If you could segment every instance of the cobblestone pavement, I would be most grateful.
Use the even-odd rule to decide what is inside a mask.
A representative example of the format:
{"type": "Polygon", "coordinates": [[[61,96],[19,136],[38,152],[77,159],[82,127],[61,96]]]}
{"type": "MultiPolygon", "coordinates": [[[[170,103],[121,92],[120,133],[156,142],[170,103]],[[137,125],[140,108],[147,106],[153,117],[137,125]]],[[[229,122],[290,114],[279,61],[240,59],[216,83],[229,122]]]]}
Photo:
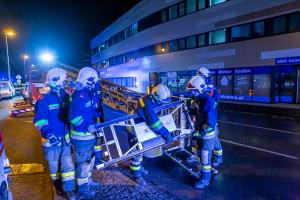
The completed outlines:
{"type": "Polygon", "coordinates": [[[138,186],[134,181],[129,178],[130,174],[129,170],[122,167],[117,168],[115,167],[111,167],[104,170],[93,172],[93,179],[101,183],[101,188],[99,188],[96,195],[94,199],[107,199],[111,200],[116,199],[132,199],[130,200],[139,199],[164,199],[173,200],[178,199],[170,194],[167,190],[163,190],[160,188],[153,182],[146,179],[147,183],[148,183],[146,187],[138,186]]]}

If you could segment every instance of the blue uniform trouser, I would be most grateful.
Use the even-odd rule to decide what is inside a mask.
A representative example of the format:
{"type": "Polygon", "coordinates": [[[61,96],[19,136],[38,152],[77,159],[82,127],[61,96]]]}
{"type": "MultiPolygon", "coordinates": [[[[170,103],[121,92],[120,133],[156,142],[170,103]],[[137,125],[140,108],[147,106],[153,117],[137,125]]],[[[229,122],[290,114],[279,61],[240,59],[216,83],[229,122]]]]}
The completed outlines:
{"type": "Polygon", "coordinates": [[[216,136],[214,142],[214,149],[213,153],[214,151],[214,156],[216,156],[216,158],[222,158],[223,153],[222,150],[222,146],[221,144],[218,135],[219,137],[219,133],[218,124],[216,124],[215,133],[216,131],[216,136]]]}
{"type": "Polygon", "coordinates": [[[62,183],[62,190],[65,191],[69,191],[74,190],[75,183],[74,179],[75,177],[74,168],[74,164],[72,158],[72,145],[70,144],[66,144],[66,142],[62,140],[62,144],[56,147],[43,147],[43,150],[45,158],[48,162],[48,165],[52,181],[55,183],[61,179],[62,183]]]}
{"type": "Polygon", "coordinates": [[[212,139],[205,139],[197,140],[197,144],[199,148],[198,151],[198,155],[201,159],[201,179],[203,179],[209,181],[211,176],[211,164],[212,152],[214,148],[214,142],[215,138],[210,138],[212,139]]]}
{"type": "Polygon", "coordinates": [[[96,140],[94,146],[94,154],[95,160],[94,164],[96,169],[99,169],[101,164],[102,164],[102,145],[101,147],[102,141],[102,137],[100,138],[96,138],[96,140]]]}
{"type": "Polygon", "coordinates": [[[90,171],[94,163],[92,162],[94,161],[93,156],[95,140],[80,140],[82,141],[72,139],[72,143],[74,144],[74,150],[76,179],[77,185],[77,192],[80,193],[87,193],[89,190],[89,178],[91,174],[90,171]]]}

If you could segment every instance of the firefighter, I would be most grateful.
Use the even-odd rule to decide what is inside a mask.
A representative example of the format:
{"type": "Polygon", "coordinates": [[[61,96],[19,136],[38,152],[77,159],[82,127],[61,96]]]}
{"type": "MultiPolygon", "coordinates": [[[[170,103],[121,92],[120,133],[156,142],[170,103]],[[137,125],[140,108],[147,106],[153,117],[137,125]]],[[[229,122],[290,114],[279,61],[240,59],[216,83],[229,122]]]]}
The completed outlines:
{"type": "Polygon", "coordinates": [[[193,94],[195,101],[197,105],[197,114],[195,126],[195,133],[193,134],[193,138],[196,142],[198,147],[198,155],[201,161],[201,177],[199,181],[195,185],[196,188],[203,188],[209,185],[211,174],[211,158],[214,147],[215,134],[216,120],[214,105],[214,101],[212,97],[207,93],[207,86],[202,76],[195,76],[188,82],[187,89],[193,94]]]}
{"type": "MultiPolygon", "coordinates": [[[[101,123],[105,122],[104,121],[104,114],[102,104],[102,98],[101,85],[99,81],[97,81],[93,90],[92,91],[93,98],[93,102],[92,102],[95,113],[96,122],[101,123]]],[[[102,163],[102,145],[101,147],[103,137],[96,137],[96,141],[94,146],[94,150],[95,162],[93,168],[98,169],[99,169],[102,163]]]]}
{"type": "MultiPolygon", "coordinates": [[[[217,107],[220,101],[220,93],[218,89],[214,84],[212,78],[208,69],[204,67],[203,67],[198,70],[197,75],[201,76],[204,78],[208,88],[210,96],[214,99],[214,104],[216,115],[216,119],[217,117],[217,107]]],[[[213,150],[214,155],[213,162],[213,166],[216,167],[220,165],[223,161],[223,151],[222,146],[219,139],[219,134],[218,123],[216,123],[216,129],[215,127],[216,133],[216,135],[214,145],[214,152],[213,150]]]]}
{"type": "MultiPolygon", "coordinates": [[[[151,94],[147,94],[139,99],[138,103],[137,112],[146,123],[152,130],[163,138],[167,143],[171,143],[173,141],[173,137],[171,134],[159,119],[157,115],[154,111],[154,108],[160,105],[170,102],[170,90],[164,84],[160,84],[151,89],[151,94]]],[[[140,185],[145,186],[147,182],[143,179],[142,174],[148,174],[147,170],[145,170],[141,164],[143,155],[141,155],[134,158],[130,160],[130,166],[131,174],[134,180],[140,185]]],[[[133,140],[131,137],[129,143],[133,140]]]]}
{"type": "Polygon", "coordinates": [[[95,194],[95,186],[100,186],[100,184],[92,181],[91,176],[91,170],[94,165],[94,146],[96,141],[95,132],[96,114],[94,106],[93,107],[94,96],[93,94],[95,85],[98,80],[98,75],[96,70],[92,68],[86,67],[80,70],[79,74],[77,79],[72,86],[75,90],[72,96],[72,100],[70,106],[69,116],[68,117],[71,123],[71,140],[74,146],[75,156],[75,166],[77,185],[77,193],[79,199],[87,199],[92,198],[95,194]]]}
{"type": "Polygon", "coordinates": [[[35,112],[36,110],[35,116],[33,121],[36,127],[41,131],[43,151],[45,158],[48,162],[49,171],[54,185],[58,191],[62,190],[66,199],[75,199],[74,186],[74,164],[72,158],[72,150],[69,135],[69,125],[67,119],[69,96],[61,87],[67,75],[65,71],[59,68],[53,68],[47,73],[46,82],[50,86],[50,91],[40,97],[36,103],[35,112]]]}

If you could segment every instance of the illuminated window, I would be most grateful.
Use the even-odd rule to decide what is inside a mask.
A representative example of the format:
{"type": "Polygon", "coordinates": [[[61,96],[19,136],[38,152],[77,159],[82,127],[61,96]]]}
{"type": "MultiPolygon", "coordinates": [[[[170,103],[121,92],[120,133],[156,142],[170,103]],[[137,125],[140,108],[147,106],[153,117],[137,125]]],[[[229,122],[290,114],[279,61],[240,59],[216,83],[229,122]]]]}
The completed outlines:
{"type": "Polygon", "coordinates": [[[209,43],[210,45],[222,43],[226,42],[226,29],[221,29],[223,30],[214,31],[209,33],[209,43]]]}
{"type": "Polygon", "coordinates": [[[210,0],[210,6],[211,6],[225,2],[227,0],[210,0]]]}

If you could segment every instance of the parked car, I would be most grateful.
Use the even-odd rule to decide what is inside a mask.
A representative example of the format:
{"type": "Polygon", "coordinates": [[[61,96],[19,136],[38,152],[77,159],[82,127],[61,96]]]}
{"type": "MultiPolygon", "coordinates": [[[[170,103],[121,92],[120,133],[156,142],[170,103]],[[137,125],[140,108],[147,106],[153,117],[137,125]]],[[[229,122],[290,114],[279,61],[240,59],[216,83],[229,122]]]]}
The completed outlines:
{"type": "Polygon", "coordinates": [[[15,95],[15,90],[12,83],[8,81],[0,81],[0,93],[2,98],[13,98],[15,95]]]}
{"type": "Polygon", "coordinates": [[[3,138],[3,134],[4,133],[0,132],[0,199],[7,200],[12,200],[12,194],[9,189],[9,180],[8,175],[11,171],[11,169],[9,165],[9,161],[5,153],[5,148],[3,138]]]}

